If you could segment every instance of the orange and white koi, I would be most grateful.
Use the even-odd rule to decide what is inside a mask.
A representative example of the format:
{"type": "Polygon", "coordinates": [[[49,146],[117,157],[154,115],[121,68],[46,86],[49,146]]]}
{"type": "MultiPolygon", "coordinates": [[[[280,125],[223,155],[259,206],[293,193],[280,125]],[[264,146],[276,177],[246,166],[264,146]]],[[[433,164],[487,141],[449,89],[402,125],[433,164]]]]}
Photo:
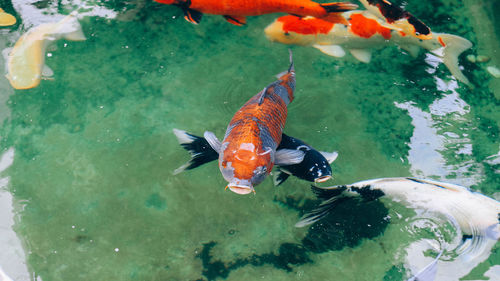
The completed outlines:
{"type": "Polygon", "coordinates": [[[178,6],[182,9],[185,15],[185,19],[192,23],[199,24],[204,13],[208,14],[221,15],[229,22],[236,25],[242,25],[246,24],[246,16],[253,16],[266,14],[283,12],[300,16],[312,16],[320,18],[331,16],[335,19],[335,14],[341,12],[356,9],[357,5],[350,3],[317,3],[310,0],[154,0],[157,2],[165,4],[178,6]]]}
{"type": "Polygon", "coordinates": [[[295,75],[292,59],[290,52],[290,66],[288,70],[279,76],[277,81],[269,85],[243,105],[233,117],[228,127],[224,138],[221,143],[212,132],[205,132],[204,137],[213,149],[218,153],[219,167],[224,179],[230,183],[226,187],[238,194],[246,194],[254,192],[254,187],[262,182],[270,173],[274,165],[287,165],[301,163],[304,157],[304,152],[299,150],[283,149],[276,151],[281,139],[287,116],[287,105],[294,99],[295,75]]]}
{"type": "Polygon", "coordinates": [[[76,13],[72,13],[59,21],[55,23],[48,23],[42,24],[31,29],[20,37],[8,55],[7,62],[8,73],[6,76],[15,89],[28,89],[38,86],[42,77],[42,72],[49,73],[53,72],[45,65],[45,52],[48,45],[52,42],[61,38],[76,41],[81,41],[86,39],[77,20],[76,13]]]}
{"type": "MultiPolygon", "coordinates": [[[[315,47],[325,54],[336,57],[344,57],[347,49],[357,60],[366,63],[370,62],[372,49],[395,45],[409,52],[413,57],[417,56],[421,47],[439,56],[455,78],[469,85],[469,81],[460,70],[458,63],[458,56],[472,46],[471,42],[459,36],[442,33],[433,33],[420,21],[416,19],[408,13],[399,11],[399,16],[391,18],[382,18],[383,15],[392,15],[397,13],[381,12],[377,6],[374,13],[374,7],[365,0],[361,0],[370,9],[344,12],[342,16],[347,20],[347,24],[335,23],[312,17],[303,18],[290,15],[278,18],[265,29],[265,34],[270,40],[286,44],[292,44],[315,47]]],[[[389,3],[385,1],[369,1],[378,2],[389,3]]]]}

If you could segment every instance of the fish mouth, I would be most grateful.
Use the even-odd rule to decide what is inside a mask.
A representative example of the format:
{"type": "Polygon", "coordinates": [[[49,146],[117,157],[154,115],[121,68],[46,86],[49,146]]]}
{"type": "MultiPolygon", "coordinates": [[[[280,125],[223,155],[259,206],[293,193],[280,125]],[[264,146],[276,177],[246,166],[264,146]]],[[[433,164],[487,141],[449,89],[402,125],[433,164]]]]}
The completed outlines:
{"type": "Polygon", "coordinates": [[[234,184],[230,184],[225,188],[228,188],[232,191],[238,194],[242,194],[243,195],[248,194],[252,192],[256,193],[255,192],[254,188],[252,186],[238,185],[234,184]]]}
{"type": "Polygon", "coordinates": [[[332,176],[323,176],[321,177],[320,177],[316,179],[315,180],[316,183],[321,183],[326,181],[332,178],[332,176]]]}

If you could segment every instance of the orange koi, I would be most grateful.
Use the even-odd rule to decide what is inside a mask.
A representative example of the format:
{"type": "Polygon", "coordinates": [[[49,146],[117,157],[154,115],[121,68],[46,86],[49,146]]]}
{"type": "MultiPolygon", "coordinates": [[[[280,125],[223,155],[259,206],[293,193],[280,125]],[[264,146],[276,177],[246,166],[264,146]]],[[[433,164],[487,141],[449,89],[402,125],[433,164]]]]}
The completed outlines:
{"type": "MultiPolygon", "coordinates": [[[[360,0],[371,8],[363,11],[348,11],[341,14],[347,23],[327,21],[312,17],[299,17],[291,15],[284,16],[279,18],[265,28],[265,33],[269,40],[282,43],[315,47],[325,54],[336,57],[343,57],[347,50],[358,60],[365,63],[370,62],[372,49],[395,45],[409,52],[413,57],[417,56],[421,47],[439,56],[456,79],[470,85],[469,81],[460,70],[458,63],[458,55],[473,46],[471,42],[461,37],[449,34],[439,33],[433,33],[427,28],[422,28],[419,21],[406,12],[399,18],[388,13],[392,18],[382,18],[377,5],[377,14],[372,11],[374,7],[365,0],[360,0]]],[[[384,0],[383,2],[387,5],[388,1],[384,0]]]]}
{"type": "Polygon", "coordinates": [[[304,158],[304,151],[292,149],[282,149],[277,152],[277,148],[280,143],[287,116],[287,105],[294,99],[295,79],[295,73],[290,52],[291,65],[288,70],[278,76],[279,80],[269,85],[243,105],[233,117],[228,127],[224,138],[221,143],[212,132],[205,132],[204,137],[211,147],[218,153],[219,167],[223,177],[230,183],[225,187],[238,194],[246,194],[254,192],[254,187],[262,182],[270,173],[274,165],[288,165],[300,163],[304,158]]]}
{"type": "Polygon", "coordinates": [[[201,20],[204,13],[218,15],[223,15],[226,20],[231,23],[240,26],[246,24],[246,16],[254,16],[266,14],[283,12],[300,16],[313,16],[319,18],[323,18],[330,17],[335,18],[335,14],[358,8],[357,4],[347,3],[317,3],[310,0],[154,0],[157,2],[165,4],[178,6],[182,9],[185,15],[185,19],[191,23],[198,24],[201,20]]]}

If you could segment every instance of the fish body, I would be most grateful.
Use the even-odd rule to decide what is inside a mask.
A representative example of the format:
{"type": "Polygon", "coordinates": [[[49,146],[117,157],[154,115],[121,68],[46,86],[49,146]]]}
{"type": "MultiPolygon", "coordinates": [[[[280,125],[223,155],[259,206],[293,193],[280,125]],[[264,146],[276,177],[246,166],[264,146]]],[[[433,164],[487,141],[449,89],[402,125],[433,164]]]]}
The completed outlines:
{"type": "Polygon", "coordinates": [[[157,2],[165,4],[178,6],[184,11],[186,20],[196,24],[200,22],[203,14],[223,15],[229,22],[238,25],[242,25],[246,23],[246,16],[254,16],[272,13],[282,12],[302,16],[314,16],[319,18],[328,16],[329,14],[341,12],[357,8],[357,5],[349,3],[326,3],[322,4],[307,0],[154,0],[157,2]]]}
{"type": "MultiPolygon", "coordinates": [[[[456,227],[455,233],[462,234],[452,244],[442,243],[440,249],[433,247],[436,251],[441,252],[434,260],[421,270],[413,272],[414,276],[411,280],[458,280],[466,275],[479,264],[488,258],[492,249],[500,239],[500,202],[496,200],[462,186],[432,180],[413,178],[380,178],[348,184],[321,188],[313,186],[313,190],[322,202],[316,209],[305,214],[295,226],[300,227],[306,226],[322,219],[335,210],[339,204],[347,204],[358,198],[368,201],[378,199],[389,208],[396,202],[416,211],[417,216],[421,214],[424,218],[433,213],[450,221],[452,225],[456,227]],[[442,253],[447,257],[443,260],[439,259],[442,253]]],[[[418,241],[408,247],[409,251],[421,247],[422,241],[418,241]]],[[[410,257],[409,262],[413,262],[410,257]]]]}
{"type": "MultiPolygon", "coordinates": [[[[276,154],[276,149],[280,143],[287,116],[287,105],[294,100],[295,78],[295,73],[292,61],[290,67],[286,73],[279,76],[279,80],[269,85],[243,105],[233,117],[229,124],[224,137],[218,150],[219,154],[219,167],[224,178],[229,182],[228,187],[236,193],[245,194],[254,191],[253,187],[262,182],[271,171],[275,162],[280,159],[276,154]]],[[[302,153],[288,155],[292,157],[303,157],[302,153]]],[[[210,135],[205,134],[210,144],[210,135]]]]}
{"type": "Polygon", "coordinates": [[[31,29],[20,37],[8,55],[7,60],[7,66],[8,72],[7,77],[11,84],[16,89],[28,89],[38,86],[42,77],[42,73],[44,66],[46,49],[49,44],[61,38],[74,41],[81,41],[86,39],[74,12],[56,23],[45,23],[31,29]]]}
{"type": "MultiPolygon", "coordinates": [[[[301,140],[282,134],[281,142],[276,151],[283,149],[290,150],[299,150],[304,152],[304,158],[300,163],[287,165],[279,166],[274,181],[275,185],[281,184],[291,175],[310,182],[323,182],[331,178],[332,172],[330,165],[338,156],[337,152],[328,153],[318,151],[301,140]]],[[[182,130],[174,129],[173,131],[182,147],[190,152],[192,158],[185,164],[174,171],[174,175],[186,170],[193,169],[207,163],[218,160],[219,156],[218,152],[213,149],[205,138],[191,134],[182,130]]]]}
{"type": "Polygon", "coordinates": [[[7,26],[14,25],[16,22],[16,18],[10,14],[6,12],[2,9],[0,7],[0,26],[7,26]]]}
{"type": "Polygon", "coordinates": [[[332,172],[330,164],[337,158],[338,154],[337,152],[328,153],[318,151],[301,140],[291,137],[283,133],[281,142],[277,150],[286,149],[302,151],[304,152],[304,159],[300,163],[280,166],[274,180],[275,185],[279,185],[282,183],[291,175],[310,182],[324,182],[328,180],[332,177],[332,172]]]}
{"type": "Polygon", "coordinates": [[[370,62],[372,50],[392,45],[396,45],[410,53],[413,57],[417,56],[421,47],[439,56],[455,78],[469,85],[469,81],[459,69],[458,56],[472,46],[471,42],[461,37],[443,33],[429,33],[424,36],[420,33],[416,32],[414,26],[407,23],[407,19],[397,24],[391,23],[386,19],[382,18],[368,10],[342,12],[342,16],[348,24],[336,23],[312,17],[303,18],[289,15],[278,18],[265,29],[266,36],[272,41],[276,41],[281,43],[315,47],[325,54],[336,57],[344,57],[347,49],[357,60],[366,63],[370,62]]]}

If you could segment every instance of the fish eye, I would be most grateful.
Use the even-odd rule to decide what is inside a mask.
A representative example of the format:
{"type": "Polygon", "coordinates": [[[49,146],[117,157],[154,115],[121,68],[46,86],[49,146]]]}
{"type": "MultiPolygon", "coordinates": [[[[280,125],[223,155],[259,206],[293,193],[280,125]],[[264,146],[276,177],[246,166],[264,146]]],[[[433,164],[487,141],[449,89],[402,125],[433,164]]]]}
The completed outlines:
{"type": "Polygon", "coordinates": [[[290,36],[290,33],[286,32],[283,34],[286,36],[290,36]]]}

